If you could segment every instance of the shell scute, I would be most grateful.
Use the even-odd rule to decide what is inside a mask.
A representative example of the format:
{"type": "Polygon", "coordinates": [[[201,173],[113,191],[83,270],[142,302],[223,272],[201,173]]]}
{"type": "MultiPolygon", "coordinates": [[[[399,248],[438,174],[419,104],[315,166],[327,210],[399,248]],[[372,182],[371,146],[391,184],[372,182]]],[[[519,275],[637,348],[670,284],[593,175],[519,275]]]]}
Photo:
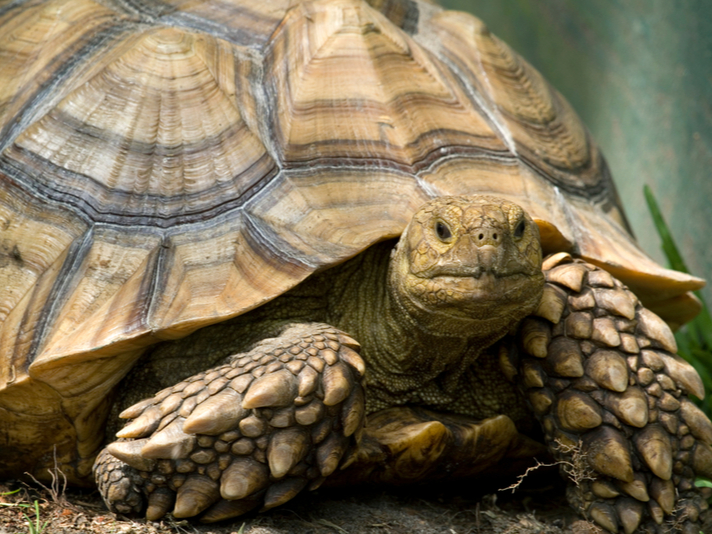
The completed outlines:
{"type": "Polygon", "coordinates": [[[422,48],[380,14],[363,3],[352,0],[318,2],[302,4],[288,14],[273,41],[266,62],[269,67],[267,82],[275,95],[275,128],[285,165],[292,167],[336,158],[350,158],[367,166],[378,160],[383,165],[408,169],[420,166],[433,152],[457,146],[459,150],[505,150],[503,144],[460,89],[450,73],[437,65],[422,48]]]}

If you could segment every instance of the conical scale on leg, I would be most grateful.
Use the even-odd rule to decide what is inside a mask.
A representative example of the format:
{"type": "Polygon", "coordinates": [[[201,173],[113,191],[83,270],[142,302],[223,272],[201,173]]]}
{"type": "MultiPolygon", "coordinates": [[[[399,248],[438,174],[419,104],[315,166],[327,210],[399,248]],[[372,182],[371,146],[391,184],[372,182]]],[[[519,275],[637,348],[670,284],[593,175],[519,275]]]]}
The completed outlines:
{"type": "Polygon", "coordinates": [[[580,292],[583,284],[584,278],[587,270],[581,263],[570,263],[557,266],[546,272],[546,278],[548,282],[553,282],[566,287],[576,292],[580,292]]]}
{"type": "Polygon", "coordinates": [[[605,425],[583,436],[583,450],[590,466],[600,473],[625,482],[632,481],[634,477],[629,449],[626,438],[616,429],[605,425]]]}
{"type": "Polygon", "coordinates": [[[578,339],[590,339],[593,333],[593,318],[590,312],[571,312],[564,321],[566,334],[571,337],[578,339]]]}
{"type": "Polygon", "coordinates": [[[591,488],[595,496],[605,499],[608,499],[616,497],[620,495],[620,491],[610,482],[598,479],[592,482],[591,488]]]}
{"type": "Polygon", "coordinates": [[[581,431],[598,427],[602,422],[602,412],[597,403],[584,393],[573,391],[565,391],[559,398],[557,406],[557,413],[559,421],[564,429],[578,432],[581,431]]]}
{"type": "Polygon", "coordinates": [[[637,428],[642,428],[648,423],[649,417],[649,410],[646,396],[640,388],[636,387],[628,387],[624,393],[610,393],[605,396],[606,406],[619,418],[627,424],[637,428]]]}
{"type": "Polygon", "coordinates": [[[294,377],[290,371],[286,369],[282,369],[273,373],[263,375],[251,384],[245,394],[242,404],[242,408],[249,409],[267,407],[280,407],[290,405],[296,396],[297,384],[294,377]]]}
{"type": "Polygon", "coordinates": [[[291,469],[303,459],[308,452],[311,445],[311,442],[308,430],[297,427],[293,427],[274,433],[271,437],[268,448],[267,457],[272,476],[276,478],[281,478],[287,474],[291,469]]]}
{"type": "Polygon", "coordinates": [[[164,458],[169,459],[186,458],[195,447],[196,439],[194,435],[186,434],[182,429],[185,419],[179,417],[164,429],[151,436],[141,449],[141,453],[144,457],[158,459],[164,458]]]}
{"type": "Polygon", "coordinates": [[[557,337],[548,345],[548,355],[545,361],[545,365],[548,370],[557,376],[569,378],[576,378],[584,376],[584,359],[579,344],[575,340],[563,337],[557,337]]]}
{"type": "Polygon", "coordinates": [[[238,393],[243,394],[254,380],[254,378],[251,374],[247,373],[233,378],[229,384],[229,387],[238,393]]]}
{"type": "Polygon", "coordinates": [[[205,476],[195,474],[188,477],[184,484],[178,489],[175,506],[173,513],[174,517],[179,518],[186,518],[195,516],[207,508],[219,499],[220,493],[217,483],[205,476]]]}
{"type": "Polygon", "coordinates": [[[653,519],[658,525],[662,525],[664,518],[664,511],[656,501],[652,500],[651,499],[648,503],[648,508],[650,515],[653,519]]]}
{"type": "Polygon", "coordinates": [[[119,418],[124,419],[135,419],[141,415],[145,409],[149,407],[154,405],[155,398],[148,398],[150,399],[145,399],[129,407],[124,410],[119,414],[119,418]]]}
{"type": "Polygon", "coordinates": [[[159,408],[151,405],[147,408],[135,419],[115,434],[119,438],[141,438],[149,435],[155,431],[161,421],[162,415],[159,408]]]}
{"type": "Polygon", "coordinates": [[[615,509],[625,534],[633,534],[640,524],[643,516],[644,509],[644,505],[640,502],[630,499],[621,499],[616,502],[615,509]]]}
{"type": "Polygon", "coordinates": [[[227,500],[233,500],[242,499],[266,487],[269,482],[269,473],[267,466],[250,458],[238,458],[224,471],[221,478],[220,491],[220,495],[227,500]]]}
{"type": "Polygon", "coordinates": [[[324,389],[324,399],[323,401],[326,406],[333,406],[339,404],[347,398],[353,386],[353,379],[347,366],[340,361],[326,367],[322,376],[322,381],[324,389]]]}
{"type": "Polygon", "coordinates": [[[621,343],[621,339],[618,331],[613,321],[610,317],[602,317],[593,319],[593,330],[591,338],[594,342],[598,342],[609,347],[618,347],[621,343]]]}
{"type": "Polygon", "coordinates": [[[363,359],[352,347],[345,345],[342,346],[339,354],[341,359],[353,368],[358,372],[359,376],[365,376],[365,363],[363,359]]]}
{"type": "Polygon", "coordinates": [[[309,481],[307,478],[287,478],[287,479],[279,481],[269,486],[265,495],[264,504],[261,510],[264,511],[285,503],[294,497],[306,486],[309,481]]]}
{"type": "Polygon", "coordinates": [[[556,266],[566,264],[573,263],[574,261],[573,257],[569,253],[565,252],[559,252],[546,257],[542,260],[542,269],[545,273],[551,270],[556,266]]]}
{"type": "MultiPolygon", "coordinates": [[[[616,315],[624,317],[631,320],[635,318],[636,312],[636,302],[631,299],[626,292],[619,289],[597,289],[592,292],[596,302],[599,307],[616,315]]],[[[591,272],[589,276],[593,274],[591,272]]]]}
{"type": "Polygon", "coordinates": [[[182,429],[189,434],[199,434],[218,435],[236,427],[240,421],[250,412],[241,406],[242,396],[230,388],[226,388],[197,406],[186,420],[182,429]]]}
{"type": "Polygon", "coordinates": [[[543,291],[541,300],[537,309],[533,314],[548,320],[554,324],[558,323],[564,310],[567,300],[566,293],[558,287],[552,284],[546,284],[543,291]]]}
{"type": "Polygon", "coordinates": [[[546,415],[554,402],[553,396],[546,388],[540,388],[542,389],[530,390],[529,393],[529,400],[536,414],[540,416],[546,415]]]}
{"type": "Polygon", "coordinates": [[[615,282],[613,278],[607,271],[600,269],[596,269],[589,272],[587,281],[590,286],[597,288],[612,288],[616,286],[615,282]]]}
{"type": "Polygon", "coordinates": [[[625,360],[618,352],[609,350],[599,350],[590,356],[585,363],[586,374],[592,378],[598,385],[611,391],[622,392],[626,390],[629,382],[627,364],[625,360]]]}
{"type": "Polygon", "coordinates": [[[712,445],[712,423],[702,410],[687,399],[681,397],[680,402],[680,408],[682,416],[694,436],[701,440],[708,445],[712,445]]]}
{"type": "Polygon", "coordinates": [[[313,399],[310,403],[300,407],[295,410],[295,419],[298,424],[305,426],[311,425],[323,417],[324,411],[324,405],[319,399],[313,399]]]}
{"type": "Polygon", "coordinates": [[[663,363],[666,372],[685,393],[694,395],[700,399],[704,399],[704,386],[701,378],[695,369],[687,362],[676,355],[660,352],[659,355],[663,363]]]}
{"type": "Polygon", "coordinates": [[[632,482],[625,482],[619,481],[618,485],[622,491],[641,502],[648,502],[650,498],[647,491],[645,477],[640,473],[636,473],[632,482]]]}
{"type": "Polygon", "coordinates": [[[613,508],[606,504],[596,502],[588,509],[588,515],[599,525],[612,533],[618,533],[618,524],[617,515],[613,508]]]}
{"type": "Polygon", "coordinates": [[[636,317],[638,321],[638,332],[657,343],[661,347],[671,353],[677,353],[677,345],[673,334],[668,325],[653,312],[644,308],[639,309],[636,317]]]}
{"type": "Polygon", "coordinates": [[[152,471],[155,467],[157,461],[144,457],[141,453],[142,447],[146,444],[147,440],[142,440],[120,441],[114,442],[108,445],[106,450],[112,455],[132,467],[142,471],[152,471]]]}
{"type": "Polygon", "coordinates": [[[634,442],[643,459],[654,474],[664,480],[669,480],[672,475],[672,447],[669,436],[665,430],[657,424],[649,425],[634,436],[634,442]]]}
{"type": "Polygon", "coordinates": [[[350,436],[363,426],[365,418],[365,401],[363,389],[359,387],[354,390],[350,396],[344,403],[342,410],[343,432],[344,436],[350,436]]]}
{"type": "Polygon", "coordinates": [[[298,376],[298,395],[301,397],[305,397],[315,391],[318,385],[319,373],[310,366],[305,366],[300,372],[298,376]]]}
{"type": "Polygon", "coordinates": [[[672,480],[663,480],[654,476],[650,484],[650,495],[661,507],[665,514],[669,515],[673,513],[675,505],[676,497],[675,487],[672,480]]]}
{"type": "Polygon", "coordinates": [[[167,488],[159,487],[148,495],[148,505],[145,516],[148,521],[156,521],[160,519],[174,507],[176,496],[175,492],[172,491],[167,488]]]}
{"type": "Polygon", "coordinates": [[[711,447],[705,443],[697,443],[693,455],[693,462],[694,470],[700,475],[712,479],[712,447],[711,447]]]}
{"type": "Polygon", "coordinates": [[[581,311],[593,309],[596,305],[596,301],[593,292],[590,288],[584,288],[581,293],[569,295],[568,298],[568,304],[573,311],[581,311]]]}
{"type": "Polygon", "coordinates": [[[158,407],[160,411],[161,416],[163,417],[169,414],[177,411],[181,405],[183,399],[179,393],[173,393],[167,397],[162,401],[158,407]]]}
{"type": "Polygon", "coordinates": [[[550,326],[534,317],[529,317],[524,320],[520,329],[520,335],[525,351],[529,354],[538,358],[544,358],[548,355],[547,347],[551,338],[551,330],[550,326]]]}
{"type": "Polygon", "coordinates": [[[240,516],[256,508],[262,504],[263,495],[259,493],[250,497],[237,500],[220,500],[206,511],[200,518],[200,521],[204,523],[212,523],[240,516]]]}
{"type": "MultiPolygon", "coordinates": [[[[343,332],[339,332],[337,335],[338,341],[345,347],[351,349],[354,351],[360,350],[361,346],[357,341],[343,332]]],[[[360,358],[360,356],[356,355],[360,358]]]]}
{"type": "Polygon", "coordinates": [[[321,476],[327,477],[335,471],[346,449],[346,438],[335,434],[331,434],[319,446],[316,453],[317,463],[320,470],[321,476]]]}

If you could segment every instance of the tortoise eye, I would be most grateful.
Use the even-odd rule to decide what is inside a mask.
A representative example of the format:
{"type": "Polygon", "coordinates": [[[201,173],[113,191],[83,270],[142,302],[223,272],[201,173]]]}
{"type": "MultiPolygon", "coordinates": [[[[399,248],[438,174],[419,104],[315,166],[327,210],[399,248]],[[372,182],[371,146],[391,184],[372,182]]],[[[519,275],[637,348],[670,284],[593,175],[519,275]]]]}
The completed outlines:
{"type": "Polygon", "coordinates": [[[436,233],[439,239],[444,242],[450,239],[452,235],[450,228],[442,221],[437,221],[435,229],[436,229],[436,233]]]}
{"type": "Polygon", "coordinates": [[[514,232],[514,237],[518,239],[522,237],[526,228],[526,223],[524,219],[522,219],[518,224],[515,229],[514,232]]]}

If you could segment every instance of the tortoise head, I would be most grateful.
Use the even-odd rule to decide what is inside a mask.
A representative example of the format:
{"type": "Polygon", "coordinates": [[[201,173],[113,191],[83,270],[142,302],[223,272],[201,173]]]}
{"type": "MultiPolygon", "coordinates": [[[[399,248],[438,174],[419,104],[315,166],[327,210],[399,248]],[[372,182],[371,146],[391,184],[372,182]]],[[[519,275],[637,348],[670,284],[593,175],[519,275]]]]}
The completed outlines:
{"type": "Polygon", "coordinates": [[[424,205],[416,212],[393,253],[389,276],[391,293],[402,309],[418,326],[432,334],[486,339],[492,341],[513,328],[537,307],[543,290],[544,278],[541,268],[542,252],[537,225],[521,207],[506,200],[489,196],[438,197],[424,205]]]}

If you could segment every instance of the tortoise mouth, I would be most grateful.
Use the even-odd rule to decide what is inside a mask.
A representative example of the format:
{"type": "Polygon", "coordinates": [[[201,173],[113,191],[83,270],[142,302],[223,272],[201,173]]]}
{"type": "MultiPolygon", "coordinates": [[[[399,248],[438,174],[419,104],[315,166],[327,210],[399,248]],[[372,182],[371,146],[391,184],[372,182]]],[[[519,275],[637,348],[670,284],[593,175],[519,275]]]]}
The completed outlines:
{"type": "Polygon", "coordinates": [[[439,286],[443,288],[451,288],[463,294],[487,299],[501,299],[506,298],[506,294],[516,287],[526,285],[529,277],[526,277],[524,273],[499,274],[489,271],[477,271],[479,272],[468,274],[440,274],[430,277],[430,283],[435,286],[439,286]]]}
{"type": "Polygon", "coordinates": [[[460,272],[453,273],[449,269],[444,272],[435,274],[426,278],[420,278],[420,283],[416,285],[421,300],[438,308],[451,308],[465,314],[472,314],[472,309],[493,306],[514,304],[528,302],[532,294],[540,290],[541,284],[536,276],[522,272],[504,274],[481,270],[472,270],[468,273],[460,272]]]}
{"type": "Polygon", "coordinates": [[[440,280],[445,281],[451,280],[453,281],[469,279],[476,280],[487,280],[502,279],[525,275],[524,271],[501,273],[494,270],[479,268],[459,269],[444,269],[431,273],[427,276],[423,276],[422,278],[434,281],[440,280]]]}
{"type": "Polygon", "coordinates": [[[439,280],[445,280],[470,279],[488,281],[495,279],[500,280],[524,276],[532,276],[533,270],[530,265],[517,261],[511,261],[495,256],[478,258],[481,261],[450,261],[432,265],[429,269],[411,273],[417,277],[434,281],[439,280]]]}
{"type": "Polygon", "coordinates": [[[465,287],[469,286],[490,287],[496,285],[506,285],[516,280],[532,278],[532,274],[523,266],[518,269],[508,268],[505,273],[501,269],[493,268],[487,268],[480,266],[444,266],[435,269],[420,278],[431,281],[431,283],[444,285],[453,284],[461,285],[465,287]]]}

